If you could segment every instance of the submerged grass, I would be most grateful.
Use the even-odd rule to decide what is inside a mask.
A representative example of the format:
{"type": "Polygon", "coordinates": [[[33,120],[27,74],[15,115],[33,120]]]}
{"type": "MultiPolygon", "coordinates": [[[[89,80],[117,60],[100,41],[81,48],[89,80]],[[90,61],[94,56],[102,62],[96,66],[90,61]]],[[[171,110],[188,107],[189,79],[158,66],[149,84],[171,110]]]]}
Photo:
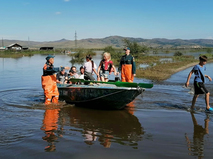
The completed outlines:
{"type": "Polygon", "coordinates": [[[0,57],[5,58],[19,58],[25,56],[33,56],[35,54],[41,54],[46,55],[50,54],[54,54],[56,53],[52,50],[48,50],[50,51],[46,50],[42,51],[38,50],[33,50],[19,51],[15,51],[8,50],[4,51],[0,51],[0,57]]]}
{"type": "MultiPolygon", "coordinates": [[[[139,60],[140,62],[145,61],[150,64],[150,63],[155,62],[155,65],[153,65],[144,69],[139,68],[139,69],[136,70],[136,73],[137,77],[142,78],[144,78],[156,81],[161,81],[167,79],[173,74],[186,68],[194,65],[200,62],[199,61],[199,60],[194,58],[193,56],[182,56],[178,57],[169,57],[172,58],[172,62],[159,62],[159,60],[163,57],[145,57],[147,58],[146,60],[140,59],[139,60]],[[153,60],[150,59],[154,58],[153,59],[153,60]]],[[[212,58],[208,60],[212,62],[212,58]]]]}

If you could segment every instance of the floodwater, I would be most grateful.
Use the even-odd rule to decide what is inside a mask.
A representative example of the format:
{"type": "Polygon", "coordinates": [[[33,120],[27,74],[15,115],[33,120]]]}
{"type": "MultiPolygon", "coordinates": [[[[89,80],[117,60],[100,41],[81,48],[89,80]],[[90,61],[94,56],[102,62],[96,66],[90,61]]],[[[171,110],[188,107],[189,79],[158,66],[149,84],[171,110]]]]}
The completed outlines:
{"type": "MultiPolygon", "coordinates": [[[[171,78],[160,83],[155,83],[153,89],[147,89],[143,94],[138,96],[126,109],[109,111],[80,108],[65,103],[61,101],[59,105],[44,106],[44,100],[43,91],[41,87],[40,79],[42,74],[42,68],[45,62],[45,55],[35,55],[31,57],[24,57],[16,59],[10,58],[0,58],[0,158],[5,159],[18,158],[47,158],[100,159],[115,159],[119,158],[128,159],[139,159],[143,158],[162,159],[178,158],[176,159],[213,158],[213,114],[206,114],[204,96],[200,96],[196,104],[198,111],[191,113],[187,109],[191,106],[192,92],[192,79],[190,88],[183,87],[191,67],[185,70],[174,74],[171,78]]],[[[66,55],[56,55],[55,60],[55,66],[70,66],[70,57],[66,55]]],[[[207,74],[213,77],[212,71],[213,63],[207,65],[207,74]]],[[[207,82],[207,88],[213,93],[212,82],[207,82]]],[[[149,82],[146,80],[136,78],[134,82],[149,82]]],[[[213,98],[212,93],[210,97],[210,102],[213,106],[213,98]]],[[[98,65],[99,57],[95,57],[96,65],[98,65]]],[[[81,66],[77,64],[77,69],[81,66]]]]}

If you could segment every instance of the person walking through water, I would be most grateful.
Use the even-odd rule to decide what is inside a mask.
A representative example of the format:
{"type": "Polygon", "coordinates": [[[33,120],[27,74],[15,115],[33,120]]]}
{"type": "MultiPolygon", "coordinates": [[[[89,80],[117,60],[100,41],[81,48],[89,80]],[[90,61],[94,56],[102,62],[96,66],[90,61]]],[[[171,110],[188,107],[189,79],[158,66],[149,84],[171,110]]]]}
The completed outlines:
{"type": "Polygon", "coordinates": [[[95,78],[93,76],[93,72],[96,72],[94,73],[98,76],[97,77],[99,76],[96,70],[97,68],[97,67],[93,60],[92,61],[92,57],[91,55],[87,55],[86,58],[86,62],[84,64],[84,70],[85,68],[84,76],[85,80],[88,80],[95,81],[95,78]]]}
{"type": "Polygon", "coordinates": [[[48,55],[46,58],[46,63],[44,64],[43,71],[43,75],[41,77],[42,89],[43,87],[45,98],[45,103],[46,105],[51,104],[51,100],[53,104],[58,104],[59,93],[58,90],[56,83],[56,75],[53,75],[58,72],[59,72],[64,69],[68,70],[71,68],[67,67],[54,67],[54,57],[56,57],[52,55],[48,55]]]}
{"type": "Polygon", "coordinates": [[[195,108],[195,104],[197,99],[200,93],[201,94],[205,94],[206,110],[206,112],[213,112],[213,108],[210,107],[209,102],[209,98],[210,94],[208,90],[206,88],[204,84],[205,82],[205,77],[212,81],[211,77],[207,75],[204,74],[205,69],[206,71],[206,67],[205,65],[207,62],[207,57],[205,56],[200,56],[199,59],[199,64],[195,65],[192,70],[191,70],[189,74],[186,82],[185,85],[187,87],[189,86],[189,82],[192,74],[194,73],[195,76],[194,81],[194,95],[192,101],[191,110],[194,110],[195,108]]]}
{"type": "Polygon", "coordinates": [[[120,63],[118,68],[118,72],[121,72],[121,78],[122,82],[133,82],[134,78],[135,75],[136,77],[136,66],[134,58],[130,53],[130,49],[131,48],[127,47],[123,50],[125,50],[125,55],[121,57],[120,63]]]}

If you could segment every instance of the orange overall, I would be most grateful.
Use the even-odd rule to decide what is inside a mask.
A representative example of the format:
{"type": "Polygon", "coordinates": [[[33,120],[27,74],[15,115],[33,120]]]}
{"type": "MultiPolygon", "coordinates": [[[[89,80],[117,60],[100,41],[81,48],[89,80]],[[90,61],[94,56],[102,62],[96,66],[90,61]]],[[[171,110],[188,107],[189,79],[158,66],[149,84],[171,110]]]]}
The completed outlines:
{"type": "Polygon", "coordinates": [[[58,104],[59,93],[58,90],[56,82],[56,76],[53,74],[60,71],[60,69],[58,68],[53,68],[55,67],[47,62],[44,66],[43,69],[43,76],[41,76],[41,80],[43,91],[44,89],[45,100],[45,104],[47,105],[51,103],[52,100],[52,103],[58,104]]]}
{"type": "Polygon", "coordinates": [[[121,68],[121,78],[122,82],[133,82],[134,78],[134,76],[132,72],[132,64],[123,64],[121,68]]]}
{"type": "Polygon", "coordinates": [[[118,72],[121,72],[121,78],[122,82],[133,82],[134,78],[134,74],[136,74],[136,68],[135,61],[133,56],[129,54],[130,55],[125,54],[127,55],[122,56],[120,62],[120,64],[118,68],[118,72]]]}
{"type": "Polygon", "coordinates": [[[45,99],[45,104],[50,104],[51,102],[52,99],[52,103],[53,103],[57,104],[58,102],[59,94],[58,89],[56,83],[56,79],[55,75],[50,75],[46,76],[41,76],[42,83],[42,87],[44,91],[45,99]]]}

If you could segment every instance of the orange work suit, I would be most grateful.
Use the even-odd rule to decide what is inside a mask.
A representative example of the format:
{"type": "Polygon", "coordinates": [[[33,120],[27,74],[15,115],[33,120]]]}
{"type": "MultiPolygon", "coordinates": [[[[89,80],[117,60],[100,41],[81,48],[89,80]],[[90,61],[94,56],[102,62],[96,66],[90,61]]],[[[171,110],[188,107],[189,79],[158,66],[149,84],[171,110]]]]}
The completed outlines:
{"type": "Polygon", "coordinates": [[[121,68],[121,78],[122,82],[133,82],[134,78],[134,76],[132,72],[132,64],[123,64],[121,68]]]}
{"type": "Polygon", "coordinates": [[[41,76],[41,80],[43,91],[44,89],[45,100],[45,104],[47,104],[47,105],[51,103],[52,100],[52,103],[58,104],[59,93],[58,90],[56,82],[56,76],[53,74],[56,73],[64,69],[64,67],[59,68],[57,67],[55,68],[52,64],[47,61],[43,68],[43,76],[41,76]]]}
{"type": "Polygon", "coordinates": [[[47,105],[51,103],[52,100],[52,103],[58,104],[59,93],[58,90],[56,83],[56,76],[54,75],[49,75],[47,76],[41,76],[41,80],[43,91],[44,89],[45,100],[45,104],[47,104],[47,105]]]}

